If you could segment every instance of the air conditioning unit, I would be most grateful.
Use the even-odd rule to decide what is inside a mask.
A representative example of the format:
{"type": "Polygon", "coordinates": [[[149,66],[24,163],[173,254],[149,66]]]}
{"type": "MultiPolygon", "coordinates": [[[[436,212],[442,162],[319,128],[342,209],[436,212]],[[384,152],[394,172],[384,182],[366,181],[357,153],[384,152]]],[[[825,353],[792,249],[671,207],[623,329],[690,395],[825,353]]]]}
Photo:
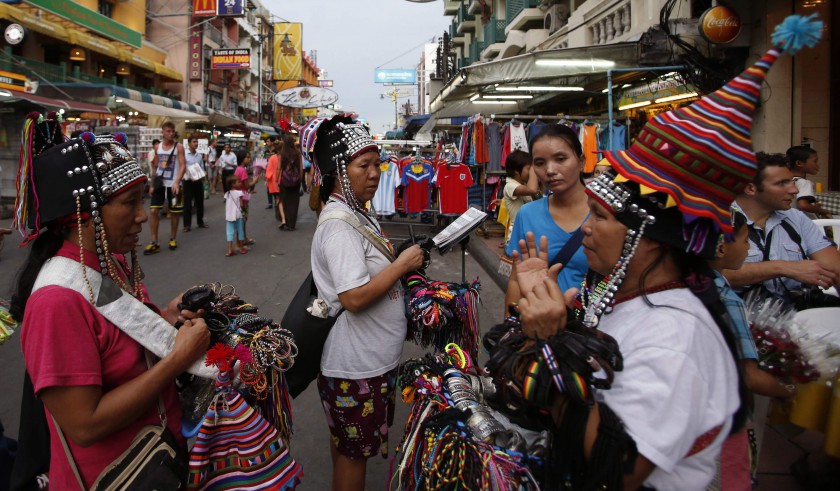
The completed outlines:
{"type": "Polygon", "coordinates": [[[552,34],[567,24],[569,16],[569,7],[564,4],[557,4],[550,6],[545,15],[544,20],[544,29],[548,30],[550,35],[552,34]]]}

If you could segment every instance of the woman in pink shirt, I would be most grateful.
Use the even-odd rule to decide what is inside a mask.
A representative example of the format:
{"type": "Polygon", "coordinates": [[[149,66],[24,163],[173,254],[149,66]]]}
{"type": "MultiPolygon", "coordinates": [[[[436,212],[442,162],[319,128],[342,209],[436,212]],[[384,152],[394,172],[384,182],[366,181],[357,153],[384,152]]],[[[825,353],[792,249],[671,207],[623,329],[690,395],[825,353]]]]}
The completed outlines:
{"type": "MultiPolygon", "coordinates": [[[[24,127],[34,145],[24,153],[35,156],[22,159],[22,169],[29,177],[15,204],[19,213],[16,225],[31,245],[28,259],[19,273],[11,305],[12,316],[22,322],[21,339],[26,367],[35,394],[47,411],[47,422],[31,413],[25,417],[32,426],[49,424],[50,448],[43,455],[50,455],[49,476],[51,489],[89,489],[101,472],[127,449],[142,427],[162,424],[157,404],[162,401],[167,427],[183,445],[180,435],[181,410],[173,381],[205,354],[210,337],[204,319],[185,320],[177,332],[172,326],[179,318],[177,298],[161,311],[151,303],[143,283],[136,252],[142,225],[148,218],[142,192],[147,179],[125,145],[125,134],[94,136],[91,132],[66,141],[55,118],[38,123],[36,114],[24,127]],[[124,313],[119,321],[107,309],[108,305],[129,306],[152,320],[136,340],[122,329],[131,322],[124,313]],[[170,341],[149,367],[146,353],[156,349],[150,339],[168,337],[170,341]],[[68,442],[68,453],[64,450],[55,422],[68,442]]],[[[31,391],[23,397],[34,402],[31,391]]]]}

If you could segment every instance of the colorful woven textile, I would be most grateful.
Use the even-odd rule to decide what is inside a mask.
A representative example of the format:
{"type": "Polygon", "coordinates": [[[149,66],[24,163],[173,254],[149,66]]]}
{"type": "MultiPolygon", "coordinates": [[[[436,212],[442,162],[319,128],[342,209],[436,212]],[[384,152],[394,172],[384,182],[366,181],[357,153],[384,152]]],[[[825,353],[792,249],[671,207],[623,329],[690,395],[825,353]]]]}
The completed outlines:
{"type": "Polygon", "coordinates": [[[213,491],[230,490],[280,490],[293,489],[298,483],[303,474],[300,466],[291,456],[285,442],[274,427],[246,402],[239,393],[229,386],[229,375],[224,374],[217,383],[218,393],[203,422],[190,456],[188,489],[213,491]]]}
{"type": "Polygon", "coordinates": [[[757,166],[751,138],[752,119],[759,100],[761,87],[768,71],[783,50],[792,54],[804,46],[813,46],[819,38],[822,25],[815,17],[791,16],[775,29],[773,40],[777,47],[770,50],[757,62],[718,90],[688,106],[660,114],[648,122],[633,145],[626,151],[606,152],[606,157],[620,175],[616,181],[629,180],[641,185],[641,195],[656,191],[666,193],[670,198],[667,204],[676,204],[689,223],[697,218],[704,217],[713,220],[724,232],[731,233],[730,204],[756,173],[757,166]]]}

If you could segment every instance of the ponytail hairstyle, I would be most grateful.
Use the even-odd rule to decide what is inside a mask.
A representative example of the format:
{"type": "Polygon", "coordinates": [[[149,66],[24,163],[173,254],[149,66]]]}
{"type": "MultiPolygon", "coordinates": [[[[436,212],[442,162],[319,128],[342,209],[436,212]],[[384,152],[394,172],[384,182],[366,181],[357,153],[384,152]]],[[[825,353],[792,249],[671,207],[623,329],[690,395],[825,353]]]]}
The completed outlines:
{"type": "Polygon", "coordinates": [[[19,323],[23,321],[26,304],[32,292],[33,287],[39,273],[46,261],[55,256],[72,229],[67,225],[49,224],[46,232],[39,235],[31,244],[29,253],[23,265],[16,276],[15,284],[10,303],[10,314],[19,323]]]}

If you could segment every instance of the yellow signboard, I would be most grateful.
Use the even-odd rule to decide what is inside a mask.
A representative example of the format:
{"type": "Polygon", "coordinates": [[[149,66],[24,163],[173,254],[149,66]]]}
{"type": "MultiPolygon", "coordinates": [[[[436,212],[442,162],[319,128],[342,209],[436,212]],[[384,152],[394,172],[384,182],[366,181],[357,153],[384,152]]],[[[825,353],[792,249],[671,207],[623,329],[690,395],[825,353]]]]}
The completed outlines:
{"type": "Polygon", "coordinates": [[[13,90],[23,92],[29,92],[26,90],[27,80],[25,76],[20,74],[4,71],[0,71],[0,88],[13,90]]]}
{"type": "Polygon", "coordinates": [[[318,109],[316,108],[311,108],[307,109],[302,109],[302,115],[306,117],[316,117],[318,114],[318,109]]]}
{"type": "Polygon", "coordinates": [[[302,23],[274,23],[274,80],[302,80],[302,23]]]}

